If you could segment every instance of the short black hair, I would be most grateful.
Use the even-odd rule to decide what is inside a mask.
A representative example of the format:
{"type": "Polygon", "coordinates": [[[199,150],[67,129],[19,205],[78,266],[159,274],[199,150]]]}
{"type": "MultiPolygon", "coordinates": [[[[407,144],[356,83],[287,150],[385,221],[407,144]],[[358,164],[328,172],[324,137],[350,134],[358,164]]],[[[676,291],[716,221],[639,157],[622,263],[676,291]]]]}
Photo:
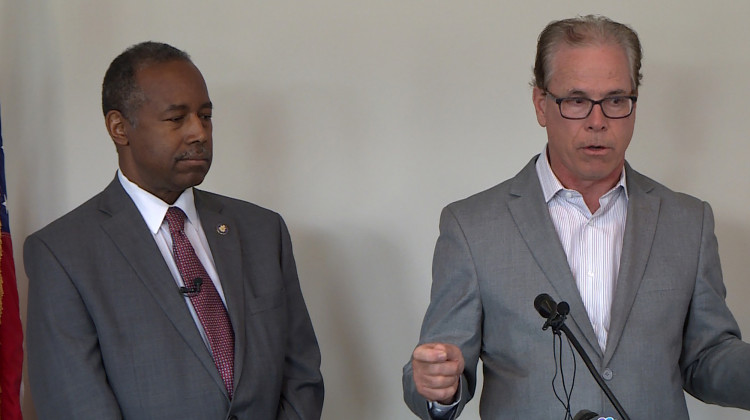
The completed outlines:
{"type": "Polygon", "coordinates": [[[136,82],[136,72],[148,65],[178,60],[192,62],[189,55],[185,52],[165,43],[147,41],[129,47],[112,61],[105,74],[102,86],[102,109],[104,115],[113,110],[119,111],[131,124],[135,123],[134,118],[135,112],[142,104],[144,100],[143,94],[136,82]]]}

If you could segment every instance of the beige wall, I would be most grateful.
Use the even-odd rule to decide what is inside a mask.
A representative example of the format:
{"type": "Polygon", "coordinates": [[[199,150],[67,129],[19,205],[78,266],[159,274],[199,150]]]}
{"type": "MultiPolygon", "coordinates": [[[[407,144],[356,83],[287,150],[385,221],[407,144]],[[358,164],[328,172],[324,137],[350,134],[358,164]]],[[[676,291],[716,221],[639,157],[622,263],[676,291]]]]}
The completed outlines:
{"type": "MultiPolygon", "coordinates": [[[[548,21],[577,14],[598,13],[632,24],[641,36],[645,47],[644,82],[638,104],[638,123],[628,157],[633,166],[675,189],[704,198],[714,206],[730,305],[746,333],[750,333],[750,286],[747,270],[750,247],[750,167],[747,163],[750,84],[750,3],[742,1],[521,1],[290,1],[168,1],[0,0],[0,91],[11,217],[23,313],[27,286],[20,250],[25,236],[68,211],[103,188],[113,176],[117,162],[100,113],[100,83],[110,60],[127,46],[148,39],[166,41],[189,52],[206,77],[214,105],[215,161],[204,188],[255,202],[282,212],[291,228],[303,287],[320,342],[327,389],[324,419],[411,419],[401,396],[400,371],[415,344],[429,294],[431,255],[437,234],[438,214],[444,205],[512,176],[545,142],[545,133],[534,120],[529,84],[536,35],[548,21]]],[[[748,418],[740,412],[689,401],[693,419],[748,418]]],[[[472,403],[462,418],[477,419],[477,403],[472,403]]],[[[25,407],[28,419],[35,419],[27,388],[25,407]]]]}

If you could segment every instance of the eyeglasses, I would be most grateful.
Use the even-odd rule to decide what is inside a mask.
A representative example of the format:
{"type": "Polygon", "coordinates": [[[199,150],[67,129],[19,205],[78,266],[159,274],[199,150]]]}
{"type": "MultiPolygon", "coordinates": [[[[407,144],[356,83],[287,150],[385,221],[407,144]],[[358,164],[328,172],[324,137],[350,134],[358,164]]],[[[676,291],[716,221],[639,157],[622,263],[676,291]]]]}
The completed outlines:
{"type": "Polygon", "coordinates": [[[638,96],[609,96],[597,101],[584,97],[567,97],[559,98],[547,91],[544,92],[555,100],[558,106],[562,117],[568,119],[577,120],[587,118],[593,109],[594,105],[600,105],[602,112],[605,117],[612,119],[620,119],[625,118],[631,115],[638,96]]]}

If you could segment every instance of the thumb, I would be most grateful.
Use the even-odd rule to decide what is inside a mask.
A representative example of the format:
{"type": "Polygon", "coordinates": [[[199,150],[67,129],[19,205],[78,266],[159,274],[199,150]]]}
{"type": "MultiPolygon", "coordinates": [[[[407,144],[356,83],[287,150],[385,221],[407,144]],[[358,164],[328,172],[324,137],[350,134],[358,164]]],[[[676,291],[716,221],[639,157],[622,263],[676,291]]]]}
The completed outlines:
{"type": "Polygon", "coordinates": [[[452,344],[445,343],[441,343],[436,346],[436,350],[437,349],[444,351],[447,357],[447,360],[463,362],[463,356],[460,348],[452,344]]]}

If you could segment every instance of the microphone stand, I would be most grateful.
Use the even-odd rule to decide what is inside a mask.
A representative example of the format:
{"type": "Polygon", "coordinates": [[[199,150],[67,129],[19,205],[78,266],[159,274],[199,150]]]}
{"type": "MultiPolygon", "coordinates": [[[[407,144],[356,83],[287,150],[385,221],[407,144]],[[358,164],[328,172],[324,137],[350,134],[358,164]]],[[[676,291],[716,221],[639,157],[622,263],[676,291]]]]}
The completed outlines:
{"type": "Polygon", "coordinates": [[[559,335],[561,330],[563,332],[581,357],[589,371],[601,389],[603,390],[607,397],[623,420],[630,420],[624,409],[614,395],[594,366],[591,360],[574,335],[564,323],[568,314],[569,308],[565,302],[561,302],[558,306],[558,313],[548,319],[543,328],[545,331],[548,327],[552,327],[553,333],[559,335]]]}

